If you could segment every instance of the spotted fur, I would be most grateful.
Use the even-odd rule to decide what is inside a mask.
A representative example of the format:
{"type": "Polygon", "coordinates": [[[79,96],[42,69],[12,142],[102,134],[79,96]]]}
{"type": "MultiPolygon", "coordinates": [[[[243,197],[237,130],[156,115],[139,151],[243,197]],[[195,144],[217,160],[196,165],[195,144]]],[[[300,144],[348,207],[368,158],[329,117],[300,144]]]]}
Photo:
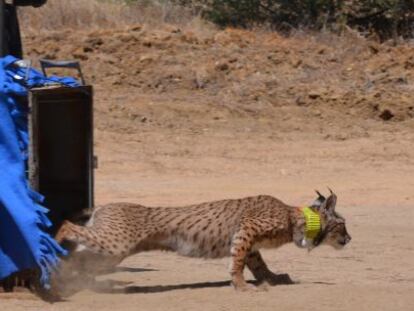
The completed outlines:
{"type": "MultiPolygon", "coordinates": [[[[79,226],[67,221],[63,225],[55,238],[60,242],[69,241],[77,244],[77,250],[73,253],[89,258],[96,256],[92,266],[98,274],[109,267],[114,266],[129,255],[150,250],[170,250],[184,256],[210,258],[218,258],[231,256],[230,272],[235,289],[243,290],[249,287],[243,276],[244,267],[247,266],[257,280],[272,283],[291,283],[288,275],[276,275],[268,269],[259,251],[262,248],[276,248],[291,242],[303,248],[305,220],[299,208],[287,205],[272,196],[262,195],[239,199],[210,202],[183,207],[148,207],[136,204],[120,203],[105,205],[95,210],[87,226],[79,226]]],[[[322,218],[322,229],[317,245],[326,241],[338,248],[342,247],[351,240],[346,230],[344,219],[335,213],[336,196],[332,194],[326,199],[321,196],[315,201],[322,218]]],[[[316,244],[308,247],[313,248],[316,244]]]]}

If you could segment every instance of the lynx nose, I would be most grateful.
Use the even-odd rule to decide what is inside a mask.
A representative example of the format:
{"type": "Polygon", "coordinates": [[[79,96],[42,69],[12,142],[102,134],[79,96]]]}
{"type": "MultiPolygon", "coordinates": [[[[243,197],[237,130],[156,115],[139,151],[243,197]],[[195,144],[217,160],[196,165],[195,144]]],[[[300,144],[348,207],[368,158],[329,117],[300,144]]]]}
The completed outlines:
{"type": "Polygon", "coordinates": [[[347,235],[345,239],[346,244],[350,242],[352,239],[353,238],[349,235],[347,235]]]}

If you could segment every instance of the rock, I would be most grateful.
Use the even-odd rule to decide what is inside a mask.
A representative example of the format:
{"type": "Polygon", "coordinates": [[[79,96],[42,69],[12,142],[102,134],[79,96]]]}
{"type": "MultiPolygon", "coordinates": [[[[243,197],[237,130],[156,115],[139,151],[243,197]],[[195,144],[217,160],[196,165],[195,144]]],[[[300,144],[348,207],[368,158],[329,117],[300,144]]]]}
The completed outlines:
{"type": "Polygon", "coordinates": [[[382,120],[387,121],[391,120],[395,115],[394,114],[391,110],[387,109],[384,109],[379,116],[382,120]]]}
{"type": "Polygon", "coordinates": [[[408,84],[408,81],[406,76],[400,76],[396,77],[393,79],[395,83],[400,84],[408,84]]]}
{"type": "Polygon", "coordinates": [[[106,64],[111,64],[111,65],[120,63],[118,58],[113,56],[109,54],[105,54],[101,53],[102,54],[98,54],[94,57],[98,60],[106,64]]]}
{"type": "Polygon", "coordinates": [[[134,25],[129,28],[130,31],[141,31],[143,27],[141,26],[143,25],[138,24],[136,25],[134,25]]]}
{"type": "Polygon", "coordinates": [[[297,97],[295,101],[298,106],[306,106],[307,104],[306,100],[301,96],[297,97]]]}
{"type": "Polygon", "coordinates": [[[410,69],[414,68],[414,59],[411,55],[404,63],[404,68],[406,69],[410,69]]]}
{"type": "Polygon", "coordinates": [[[152,47],[153,43],[151,40],[147,39],[145,39],[144,41],[143,39],[142,45],[146,47],[152,47]]]}
{"type": "Polygon", "coordinates": [[[91,38],[87,38],[84,42],[86,47],[96,48],[102,45],[103,45],[104,42],[102,38],[96,37],[89,37],[91,38]]]}
{"type": "Polygon", "coordinates": [[[316,91],[317,90],[313,90],[308,93],[308,97],[311,99],[316,99],[320,97],[321,97],[321,96],[320,92],[316,91]]]}
{"type": "Polygon", "coordinates": [[[88,56],[84,54],[84,52],[83,48],[77,48],[76,50],[72,52],[72,56],[76,59],[83,60],[88,60],[88,56]]]}
{"type": "Polygon", "coordinates": [[[136,40],[136,38],[133,34],[127,33],[126,34],[122,34],[118,36],[118,38],[121,42],[125,43],[130,42],[134,40],[136,40]]]}
{"type": "Polygon", "coordinates": [[[315,110],[314,112],[313,110],[313,115],[317,117],[318,117],[322,116],[322,112],[319,110],[315,110]]]}
{"type": "Polygon", "coordinates": [[[198,39],[195,34],[195,33],[191,31],[187,31],[183,33],[181,33],[181,41],[186,43],[193,44],[199,44],[198,39]]]}
{"type": "Polygon", "coordinates": [[[153,62],[154,60],[154,58],[150,55],[143,55],[139,57],[139,62],[144,64],[148,64],[153,62]]]}
{"type": "Polygon", "coordinates": [[[344,133],[339,133],[334,135],[334,139],[338,141],[344,141],[348,139],[348,137],[349,139],[348,134],[344,133]]]}
{"type": "Polygon", "coordinates": [[[83,49],[84,52],[87,53],[93,52],[93,48],[89,46],[85,46],[83,49]]]}
{"type": "Polygon", "coordinates": [[[293,68],[297,68],[302,64],[302,60],[300,59],[292,59],[291,62],[291,64],[293,68]]]}
{"type": "Polygon", "coordinates": [[[215,43],[220,44],[226,46],[224,45],[229,45],[230,43],[234,43],[232,40],[231,35],[226,31],[220,31],[215,35],[213,40],[214,40],[215,43]]]}
{"type": "Polygon", "coordinates": [[[414,117],[414,107],[413,106],[409,106],[411,107],[408,107],[408,112],[407,113],[410,117],[414,117]]]}
{"type": "Polygon", "coordinates": [[[195,72],[195,83],[197,88],[202,89],[206,87],[206,85],[210,82],[211,76],[208,70],[204,67],[199,67],[201,68],[197,68],[195,72]]]}
{"type": "Polygon", "coordinates": [[[103,53],[112,54],[123,50],[124,46],[123,42],[117,39],[111,39],[109,42],[102,45],[101,50],[103,53]]]}
{"type": "Polygon", "coordinates": [[[229,65],[225,62],[217,62],[215,68],[220,71],[225,71],[229,69],[229,65]]]}
{"type": "Polygon", "coordinates": [[[371,53],[373,54],[377,54],[380,50],[380,48],[378,44],[374,43],[370,43],[368,47],[371,53]]]}

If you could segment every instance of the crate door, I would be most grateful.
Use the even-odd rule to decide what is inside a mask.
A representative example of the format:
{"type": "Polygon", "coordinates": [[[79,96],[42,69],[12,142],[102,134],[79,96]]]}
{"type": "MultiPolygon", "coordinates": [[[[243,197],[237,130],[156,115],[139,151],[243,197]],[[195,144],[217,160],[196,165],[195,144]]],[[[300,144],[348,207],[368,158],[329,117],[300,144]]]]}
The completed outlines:
{"type": "Polygon", "coordinates": [[[29,178],[32,185],[35,189],[45,196],[45,206],[50,209],[49,217],[53,224],[52,232],[56,231],[64,219],[72,219],[78,215],[84,210],[93,206],[93,114],[92,87],[85,86],[74,88],[59,87],[55,88],[44,88],[31,90],[29,98],[30,112],[29,122],[31,137],[31,147],[29,153],[29,178]]]}

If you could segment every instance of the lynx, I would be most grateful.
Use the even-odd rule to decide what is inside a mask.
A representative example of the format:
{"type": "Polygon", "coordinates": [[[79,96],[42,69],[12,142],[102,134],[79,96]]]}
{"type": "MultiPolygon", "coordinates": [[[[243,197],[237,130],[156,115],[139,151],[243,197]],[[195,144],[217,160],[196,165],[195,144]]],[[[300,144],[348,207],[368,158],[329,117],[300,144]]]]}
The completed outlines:
{"type": "Polygon", "coordinates": [[[69,241],[77,245],[74,255],[83,255],[83,261],[94,256],[93,267],[96,273],[102,272],[107,268],[118,264],[126,257],[143,251],[156,250],[170,250],[184,256],[210,258],[219,258],[231,255],[230,270],[232,284],[237,290],[256,289],[245,281],[243,274],[246,265],[257,281],[271,284],[292,283],[288,274],[276,274],[270,271],[259,252],[260,248],[276,248],[291,242],[302,248],[312,249],[321,244],[328,244],[337,249],[343,248],[352,239],[346,229],[344,218],[335,212],[336,196],[332,191],[327,199],[318,192],[318,198],[306,211],[302,208],[290,206],[271,196],[263,195],[210,202],[183,207],[148,207],[136,204],[122,203],[109,204],[96,209],[86,226],[78,226],[66,220],[55,238],[60,242],[69,241]]]}

